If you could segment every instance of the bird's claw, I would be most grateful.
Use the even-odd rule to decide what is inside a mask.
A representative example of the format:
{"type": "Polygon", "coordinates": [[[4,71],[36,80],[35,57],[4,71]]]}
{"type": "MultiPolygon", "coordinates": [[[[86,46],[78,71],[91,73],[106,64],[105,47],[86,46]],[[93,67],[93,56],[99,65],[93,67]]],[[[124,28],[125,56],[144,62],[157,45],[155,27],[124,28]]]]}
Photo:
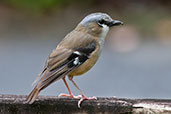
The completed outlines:
{"type": "Polygon", "coordinates": [[[61,97],[65,97],[78,99],[82,98],[82,96],[81,95],[75,96],[71,94],[68,94],[62,93],[58,96],[61,97]]]}
{"type": "Polygon", "coordinates": [[[83,101],[86,100],[97,100],[97,97],[93,96],[94,97],[88,97],[82,96],[80,100],[78,102],[78,108],[81,108],[81,106],[80,106],[83,101]]]}

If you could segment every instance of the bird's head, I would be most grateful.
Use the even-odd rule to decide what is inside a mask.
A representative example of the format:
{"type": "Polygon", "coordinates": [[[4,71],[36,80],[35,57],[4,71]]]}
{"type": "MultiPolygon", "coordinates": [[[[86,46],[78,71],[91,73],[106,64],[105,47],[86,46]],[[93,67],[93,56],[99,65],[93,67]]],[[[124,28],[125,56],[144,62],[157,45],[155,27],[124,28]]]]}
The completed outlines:
{"type": "Polygon", "coordinates": [[[79,28],[80,26],[87,30],[90,34],[99,36],[103,34],[108,34],[106,33],[110,30],[108,29],[114,26],[121,25],[124,23],[122,22],[117,20],[113,20],[110,16],[105,13],[94,13],[90,14],[83,19],[78,25],[79,28]]]}

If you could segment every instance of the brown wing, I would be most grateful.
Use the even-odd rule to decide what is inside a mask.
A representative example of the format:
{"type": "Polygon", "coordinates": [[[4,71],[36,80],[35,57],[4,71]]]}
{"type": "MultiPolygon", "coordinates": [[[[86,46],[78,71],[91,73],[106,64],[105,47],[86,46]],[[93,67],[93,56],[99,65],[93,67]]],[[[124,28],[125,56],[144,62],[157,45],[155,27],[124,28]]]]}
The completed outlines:
{"type": "Polygon", "coordinates": [[[32,84],[33,85],[34,85],[45,71],[47,72],[48,69],[48,71],[54,69],[55,69],[55,67],[63,63],[72,52],[71,50],[63,48],[57,48],[52,51],[52,52],[49,56],[47,61],[46,62],[45,66],[44,67],[38,75],[32,84]]]}
{"type": "Polygon", "coordinates": [[[46,63],[47,65],[47,69],[45,73],[39,81],[38,84],[39,85],[38,88],[41,89],[45,88],[45,86],[47,86],[54,81],[58,79],[62,78],[63,75],[62,74],[67,71],[68,67],[67,69],[67,65],[71,63],[74,60],[69,61],[68,58],[72,55],[73,51],[69,49],[61,48],[55,48],[57,49],[53,50],[51,54],[50,54],[48,59],[46,63]]]}

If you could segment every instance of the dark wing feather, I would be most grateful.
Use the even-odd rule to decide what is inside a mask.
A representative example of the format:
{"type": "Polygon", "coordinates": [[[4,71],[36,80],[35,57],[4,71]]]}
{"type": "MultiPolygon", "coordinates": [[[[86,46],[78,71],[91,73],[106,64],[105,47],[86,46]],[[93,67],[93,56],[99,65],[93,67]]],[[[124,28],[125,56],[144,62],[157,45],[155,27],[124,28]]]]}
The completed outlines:
{"type": "Polygon", "coordinates": [[[73,50],[75,50],[88,56],[95,50],[97,45],[95,40],[93,40],[89,42],[90,43],[85,46],[82,46],[74,48],[73,50]]]}

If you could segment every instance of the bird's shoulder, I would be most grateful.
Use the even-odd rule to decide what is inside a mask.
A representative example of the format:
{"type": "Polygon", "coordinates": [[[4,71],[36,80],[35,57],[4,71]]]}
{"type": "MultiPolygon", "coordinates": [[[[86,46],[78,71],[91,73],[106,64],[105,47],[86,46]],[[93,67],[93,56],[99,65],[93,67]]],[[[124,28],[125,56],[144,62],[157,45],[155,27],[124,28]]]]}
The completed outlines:
{"type": "Polygon", "coordinates": [[[73,31],[66,35],[66,37],[59,43],[58,47],[63,47],[67,48],[72,49],[80,47],[85,47],[93,42],[95,42],[95,37],[91,35],[86,33],[87,32],[74,30],[73,31]]]}

